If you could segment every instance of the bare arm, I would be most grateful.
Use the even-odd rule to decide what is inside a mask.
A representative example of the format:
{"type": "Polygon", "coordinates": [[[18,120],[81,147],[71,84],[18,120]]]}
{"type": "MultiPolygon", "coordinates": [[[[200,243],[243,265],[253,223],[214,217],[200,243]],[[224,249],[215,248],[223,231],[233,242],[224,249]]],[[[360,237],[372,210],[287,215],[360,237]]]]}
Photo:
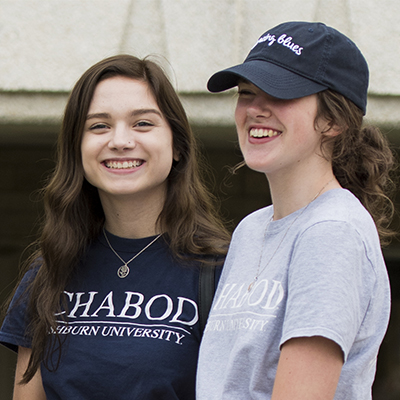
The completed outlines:
{"type": "Polygon", "coordinates": [[[46,400],[46,396],[43,388],[40,370],[40,368],[36,373],[32,380],[27,383],[23,385],[19,384],[27,367],[31,353],[31,349],[20,347],[19,346],[15,378],[13,400],[46,400]]]}
{"type": "Polygon", "coordinates": [[[292,339],[283,344],[279,361],[271,400],[333,400],[343,364],[343,354],[341,348],[331,340],[317,336],[292,339]]]}

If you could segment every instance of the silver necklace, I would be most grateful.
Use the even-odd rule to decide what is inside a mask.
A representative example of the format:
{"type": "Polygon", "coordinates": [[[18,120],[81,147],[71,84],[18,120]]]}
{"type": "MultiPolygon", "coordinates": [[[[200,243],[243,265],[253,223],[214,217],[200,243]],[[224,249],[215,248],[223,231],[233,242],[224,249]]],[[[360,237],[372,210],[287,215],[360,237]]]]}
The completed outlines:
{"type": "MultiPolygon", "coordinates": [[[[286,236],[288,232],[292,226],[297,220],[306,210],[308,207],[322,192],[335,178],[333,178],[324,185],[307,205],[303,209],[296,217],[289,226],[286,230],[278,245],[273,253],[264,267],[260,270],[263,252],[263,247],[262,247],[259,259],[257,271],[255,276],[249,285],[247,290],[250,292],[254,286],[258,279],[260,275],[268,266],[277,252],[286,236]]],[[[269,226],[273,220],[274,216],[273,214],[265,228],[263,240],[263,245],[266,240],[266,236],[269,226]]]]}
{"type": "Polygon", "coordinates": [[[128,264],[134,260],[136,258],[155,242],[163,234],[160,234],[148,244],[133,257],[128,261],[126,263],[122,258],[111,245],[106,234],[105,229],[103,226],[103,233],[109,247],[118,258],[122,261],[123,265],[118,268],[117,273],[118,277],[120,278],[124,278],[129,275],[130,270],[128,264]]]}

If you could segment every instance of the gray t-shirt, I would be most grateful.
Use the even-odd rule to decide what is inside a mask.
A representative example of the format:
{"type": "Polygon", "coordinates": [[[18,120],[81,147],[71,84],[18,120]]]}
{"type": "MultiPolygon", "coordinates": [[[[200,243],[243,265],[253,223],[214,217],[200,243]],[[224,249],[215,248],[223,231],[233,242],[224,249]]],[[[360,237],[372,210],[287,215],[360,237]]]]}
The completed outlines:
{"type": "Polygon", "coordinates": [[[270,222],[264,239],[265,228],[273,214],[272,206],[256,211],[244,219],[235,230],[200,349],[197,385],[197,400],[271,399],[281,345],[291,338],[299,337],[322,336],[332,340],[341,347],[345,361],[334,400],[365,400],[371,398],[371,388],[375,375],[377,354],[387,328],[390,310],[390,287],[376,228],[371,216],[354,196],[346,189],[333,189],[320,196],[304,210],[300,210],[280,220],[270,222]],[[247,289],[257,272],[261,252],[260,276],[249,293],[247,289]]]}

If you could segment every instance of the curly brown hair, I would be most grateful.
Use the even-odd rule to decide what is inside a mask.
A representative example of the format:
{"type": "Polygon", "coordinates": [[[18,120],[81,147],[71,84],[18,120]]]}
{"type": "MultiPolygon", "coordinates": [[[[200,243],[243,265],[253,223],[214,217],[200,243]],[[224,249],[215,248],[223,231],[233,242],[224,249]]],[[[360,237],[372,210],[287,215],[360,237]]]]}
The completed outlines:
{"type": "Polygon", "coordinates": [[[342,95],[331,90],[326,90],[317,94],[318,107],[315,125],[322,119],[328,122],[329,128],[335,127],[341,133],[335,136],[325,136],[322,145],[332,151],[331,159],[334,174],[341,186],[351,191],[360,201],[372,216],[376,224],[382,245],[387,245],[396,234],[389,226],[394,214],[394,206],[392,199],[395,193],[394,173],[398,164],[395,156],[387,139],[377,127],[371,126],[363,126],[363,112],[351,101],[342,95]]]}

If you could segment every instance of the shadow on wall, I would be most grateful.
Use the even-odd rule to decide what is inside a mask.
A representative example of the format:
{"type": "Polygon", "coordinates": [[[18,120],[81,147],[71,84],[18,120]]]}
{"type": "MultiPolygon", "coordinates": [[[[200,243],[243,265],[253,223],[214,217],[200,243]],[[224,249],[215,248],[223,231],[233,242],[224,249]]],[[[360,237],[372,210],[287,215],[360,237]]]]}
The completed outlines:
{"type": "MultiPolygon", "coordinates": [[[[17,266],[23,249],[34,239],[35,224],[42,208],[35,200],[34,192],[41,187],[48,171],[53,167],[53,145],[30,146],[22,145],[0,146],[0,156],[5,170],[0,176],[0,213],[2,222],[0,230],[0,262],[2,277],[0,281],[0,300],[2,304],[14,286],[18,270],[17,266]]],[[[215,179],[207,178],[212,190],[221,199],[221,210],[224,217],[229,222],[232,229],[244,216],[257,209],[270,204],[270,199],[267,182],[264,175],[251,171],[245,167],[232,176],[225,166],[233,166],[241,161],[240,153],[232,142],[225,146],[216,148],[208,145],[203,148],[215,179]]],[[[379,355],[377,377],[374,387],[374,400],[398,400],[400,396],[400,318],[400,249],[398,242],[387,261],[392,284],[393,302],[392,316],[389,329],[379,355]]],[[[0,400],[11,399],[16,357],[13,353],[0,346],[0,400]]]]}

